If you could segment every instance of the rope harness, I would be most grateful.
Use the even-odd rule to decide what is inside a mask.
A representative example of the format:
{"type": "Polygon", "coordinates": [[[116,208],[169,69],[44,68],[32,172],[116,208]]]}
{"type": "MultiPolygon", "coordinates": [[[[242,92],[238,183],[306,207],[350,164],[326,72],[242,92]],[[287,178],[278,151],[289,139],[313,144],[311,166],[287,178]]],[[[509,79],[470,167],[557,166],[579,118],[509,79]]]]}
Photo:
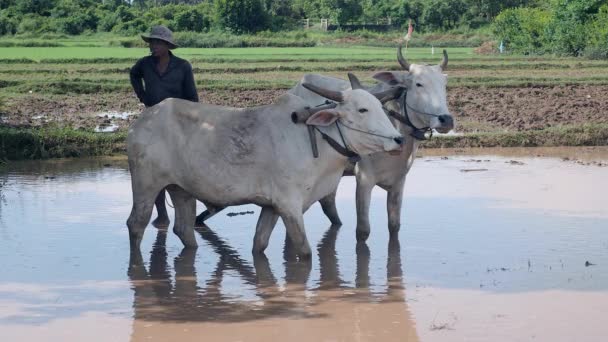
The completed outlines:
{"type": "MultiPolygon", "coordinates": [[[[338,119],[335,124],[341,138],[342,144],[323,132],[316,126],[307,125],[314,157],[318,158],[318,149],[316,140],[315,131],[319,132],[324,140],[337,152],[346,157],[353,162],[360,161],[360,156],[349,147],[342,133],[340,126],[364,134],[376,136],[389,139],[393,138],[368,131],[361,130],[350,126],[338,119]]],[[[409,117],[411,111],[419,114],[437,117],[439,117],[443,114],[437,114],[429,113],[415,109],[407,103],[407,89],[403,88],[402,96],[398,100],[400,101],[401,113],[394,111],[383,106],[383,109],[388,116],[393,118],[412,129],[410,136],[417,140],[426,140],[433,137],[433,131],[430,126],[419,128],[414,125],[409,117]],[[425,137],[427,132],[430,133],[429,138],[425,137]]],[[[320,110],[331,108],[335,108],[337,104],[326,99],[325,103],[318,105],[313,109],[307,109],[311,115],[320,110]]]]}

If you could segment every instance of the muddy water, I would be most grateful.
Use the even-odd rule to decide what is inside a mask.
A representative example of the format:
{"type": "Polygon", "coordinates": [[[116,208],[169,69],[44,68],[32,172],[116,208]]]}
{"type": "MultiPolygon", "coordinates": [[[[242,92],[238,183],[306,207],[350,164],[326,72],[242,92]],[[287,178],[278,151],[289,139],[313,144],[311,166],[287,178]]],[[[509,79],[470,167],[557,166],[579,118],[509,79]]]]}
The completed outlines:
{"type": "Polygon", "coordinates": [[[141,251],[130,253],[125,222],[131,206],[129,176],[124,158],[10,164],[0,174],[0,335],[3,341],[203,341],[264,341],[271,340],[302,341],[605,341],[608,331],[605,318],[608,312],[608,170],[608,149],[425,151],[426,156],[417,160],[407,181],[400,239],[388,240],[383,190],[374,191],[371,210],[372,232],[367,244],[355,244],[354,179],[344,178],[339,190],[338,207],[344,226],[331,228],[317,205],[304,215],[309,239],[316,249],[311,263],[292,262],[282,225],[276,229],[265,257],[253,257],[250,251],[258,208],[254,206],[233,207],[209,220],[209,228],[198,229],[199,247],[197,251],[183,250],[174,234],[148,226],[141,251]]]}

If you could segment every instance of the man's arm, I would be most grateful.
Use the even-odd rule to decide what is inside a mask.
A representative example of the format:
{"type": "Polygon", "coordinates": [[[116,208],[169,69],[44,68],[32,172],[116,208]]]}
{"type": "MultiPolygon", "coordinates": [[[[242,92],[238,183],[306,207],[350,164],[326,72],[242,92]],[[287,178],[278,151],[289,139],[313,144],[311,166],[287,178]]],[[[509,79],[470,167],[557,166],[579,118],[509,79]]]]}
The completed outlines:
{"type": "Polygon", "coordinates": [[[186,62],[184,69],[184,82],[183,80],[184,99],[194,102],[198,102],[199,99],[194,79],[192,67],[190,63],[186,62]]]}
{"type": "Polygon", "coordinates": [[[139,59],[136,63],[130,70],[130,81],[133,89],[137,96],[139,100],[147,106],[145,99],[145,90],[143,84],[143,69],[142,67],[143,59],[139,59]]]}

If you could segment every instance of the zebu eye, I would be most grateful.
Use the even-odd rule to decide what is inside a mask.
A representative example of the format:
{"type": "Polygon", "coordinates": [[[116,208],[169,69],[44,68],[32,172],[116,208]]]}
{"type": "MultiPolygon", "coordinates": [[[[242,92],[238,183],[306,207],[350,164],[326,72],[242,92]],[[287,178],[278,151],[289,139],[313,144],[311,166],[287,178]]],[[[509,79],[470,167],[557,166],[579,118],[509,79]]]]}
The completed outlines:
{"type": "Polygon", "coordinates": [[[364,108],[362,108],[358,110],[361,114],[362,113],[368,112],[368,109],[364,108]]]}
{"type": "Polygon", "coordinates": [[[419,83],[416,83],[416,86],[419,87],[423,87],[423,85],[419,83]]]}

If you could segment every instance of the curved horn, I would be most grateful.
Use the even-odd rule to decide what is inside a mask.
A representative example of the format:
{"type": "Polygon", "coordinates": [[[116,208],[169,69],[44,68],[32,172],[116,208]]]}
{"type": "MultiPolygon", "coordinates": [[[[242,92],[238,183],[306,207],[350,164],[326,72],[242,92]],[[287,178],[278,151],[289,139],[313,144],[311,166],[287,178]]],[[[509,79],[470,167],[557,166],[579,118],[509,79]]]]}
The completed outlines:
{"type": "Polygon", "coordinates": [[[404,57],[403,57],[402,53],[402,49],[403,45],[401,44],[400,44],[397,51],[397,58],[399,63],[402,67],[405,70],[409,71],[410,67],[410,65],[404,57]]]}
{"type": "Polygon", "coordinates": [[[342,93],[337,91],[329,90],[319,87],[310,83],[303,83],[301,85],[310,91],[328,99],[338,102],[342,102],[344,99],[342,93]]]}
{"type": "Polygon", "coordinates": [[[446,50],[444,48],[443,53],[443,59],[439,66],[440,66],[441,69],[444,70],[447,68],[448,62],[448,55],[446,50]]]}
{"type": "Polygon", "coordinates": [[[374,95],[383,104],[387,102],[395,99],[400,97],[402,92],[403,92],[404,88],[400,87],[393,87],[389,89],[381,92],[373,93],[371,94],[374,95]]]}
{"type": "Polygon", "coordinates": [[[352,89],[364,89],[357,77],[353,74],[352,73],[348,73],[348,76],[351,86],[352,89]]]}

